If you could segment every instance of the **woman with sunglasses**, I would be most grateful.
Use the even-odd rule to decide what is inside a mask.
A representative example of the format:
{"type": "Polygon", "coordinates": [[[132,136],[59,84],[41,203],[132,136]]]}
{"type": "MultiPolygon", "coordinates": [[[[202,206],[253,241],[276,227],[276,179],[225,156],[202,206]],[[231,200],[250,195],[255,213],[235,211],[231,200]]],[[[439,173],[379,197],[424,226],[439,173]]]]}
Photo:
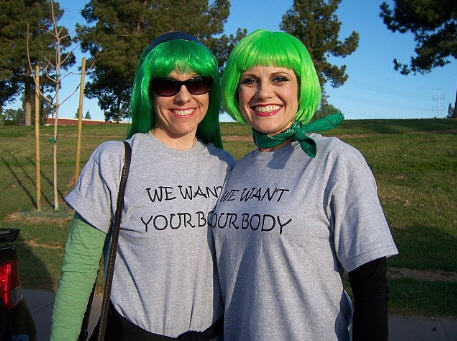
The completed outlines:
{"type": "MultiPolygon", "coordinates": [[[[106,334],[106,340],[211,340],[219,333],[220,318],[223,312],[215,267],[212,237],[208,230],[207,217],[222,190],[226,175],[234,164],[233,158],[222,150],[219,122],[220,89],[217,62],[208,49],[192,36],[174,32],[163,35],[150,44],[141,56],[135,76],[131,99],[131,124],[127,140],[132,149],[132,159],[125,194],[106,334]],[[197,333],[188,331],[206,331],[197,333]]],[[[124,155],[124,145],[118,141],[110,141],[100,145],[88,160],[75,187],[65,199],[75,211],[75,218],[67,243],[60,282],[53,313],[52,340],[77,340],[88,297],[95,279],[102,250],[114,213],[124,155]]]]}
{"type": "Polygon", "coordinates": [[[224,340],[297,340],[350,340],[349,328],[353,316],[352,340],[387,340],[387,304],[386,257],[394,255],[397,251],[379,201],[375,181],[368,166],[360,152],[336,138],[328,138],[311,132],[331,129],[341,122],[343,116],[336,114],[309,123],[320,101],[321,91],[317,75],[307,50],[299,40],[287,33],[258,30],[243,38],[229,55],[222,81],[224,106],[234,119],[249,124],[253,130],[254,141],[258,148],[241,159],[233,169],[209,221],[214,237],[218,270],[225,307],[224,324],[224,340]],[[354,316],[350,300],[343,288],[343,272],[348,271],[354,298],[354,316]]]}

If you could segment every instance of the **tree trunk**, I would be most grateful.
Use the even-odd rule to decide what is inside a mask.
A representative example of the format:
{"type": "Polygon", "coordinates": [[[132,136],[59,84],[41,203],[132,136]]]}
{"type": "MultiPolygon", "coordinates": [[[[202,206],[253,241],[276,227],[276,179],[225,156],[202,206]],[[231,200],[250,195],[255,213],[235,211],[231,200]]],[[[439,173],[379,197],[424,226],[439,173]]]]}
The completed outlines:
{"type": "Polygon", "coordinates": [[[454,106],[454,110],[452,115],[451,118],[457,119],[457,88],[456,90],[456,97],[454,106]]]}
{"type": "Polygon", "coordinates": [[[59,114],[60,103],[59,102],[59,92],[61,85],[61,38],[57,30],[57,26],[54,13],[53,0],[51,0],[51,10],[55,34],[56,48],[56,61],[55,65],[56,77],[55,98],[54,102],[55,108],[54,129],[53,136],[53,172],[54,204],[54,209],[57,210],[59,209],[58,191],[58,186],[57,182],[58,178],[57,173],[57,134],[59,114]]]}
{"type": "MultiPolygon", "coordinates": [[[[46,101],[43,97],[43,100],[40,101],[40,111],[39,109],[40,115],[40,124],[46,124],[47,122],[47,121],[49,110],[48,110],[46,114],[45,109],[45,105],[46,101]]],[[[40,90],[43,95],[45,92],[44,85],[40,85],[40,90]]],[[[54,110],[50,110],[51,112],[54,110]]]]}
{"type": "Polygon", "coordinates": [[[59,108],[58,103],[58,99],[59,83],[57,83],[56,90],[56,99],[55,116],[54,120],[53,141],[53,179],[54,201],[54,209],[57,210],[59,209],[58,194],[58,187],[57,180],[58,182],[57,173],[57,136],[58,120],[59,108]]]}
{"type": "Polygon", "coordinates": [[[116,119],[116,123],[119,123],[121,118],[121,112],[120,108],[121,104],[121,101],[118,97],[117,102],[116,119]]]}
{"type": "Polygon", "coordinates": [[[81,68],[80,89],[80,93],[78,111],[78,117],[77,140],[76,152],[75,171],[75,184],[79,177],[80,171],[80,156],[81,144],[82,122],[83,101],[84,93],[84,82],[86,62],[85,58],[83,56],[81,63],[81,68]]]}
{"type": "Polygon", "coordinates": [[[27,69],[25,73],[24,88],[24,100],[23,104],[25,112],[25,125],[27,126],[31,126],[32,118],[32,114],[31,93],[32,95],[31,86],[31,74],[29,70],[27,69]]]}
{"type": "Polygon", "coordinates": [[[39,112],[40,104],[38,87],[39,81],[39,67],[37,64],[35,67],[35,154],[36,158],[35,162],[36,170],[36,203],[37,211],[41,211],[41,168],[40,147],[40,131],[39,133],[40,125],[40,117],[39,112]]]}

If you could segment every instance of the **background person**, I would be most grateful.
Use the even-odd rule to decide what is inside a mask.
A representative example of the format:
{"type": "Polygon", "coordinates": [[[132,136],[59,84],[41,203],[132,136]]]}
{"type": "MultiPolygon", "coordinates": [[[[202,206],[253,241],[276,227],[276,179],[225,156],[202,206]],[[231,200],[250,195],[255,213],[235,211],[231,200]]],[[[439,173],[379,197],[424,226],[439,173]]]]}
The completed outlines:
{"type": "Polygon", "coordinates": [[[234,119],[249,124],[253,129],[254,141],[259,148],[249,153],[238,162],[227,180],[224,190],[209,221],[215,238],[216,257],[225,309],[224,336],[226,340],[349,340],[353,310],[350,300],[343,288],[343,272],[348,271],[354,296],[353,340],[387,340],[387,308],[386,257],[397,254],[397,249],[394,243],[379,201],[374,177],[360,152],[336,138],[325,137],[309,132],[329,129],[338,125],[342,119],[342,115],[333,115],[307,125],[319,104],[321,93],[318,77],[306,48],[298,39],[286,33],[257,30],[241,40],[232,52],[227,62],[222,81],[224,107],[234,119]]]}
{"type": "MultiPolygon", "coordinates": [[[[226,176],[234,162],[230,154],[216,147],[221,147],[219,124],[220,87],[216,60],[206,47],[190,35],[173,32],[160,37],[149,45],[142,54],[135,76],[131,101],[132,122],[127,139],[132,148],[132,158],[126,189],[111,296],[111,304],[106,333],[109,340],[172,340],[189,330],[205,330],[221,317],[223,312],[214,260],[213,242],[206,221],[208,212],[212,210],[221,191],[226,176]]],[[[124,155],[124,146],[119,140],[100,144],[87,162],[75,187],[66,198],[67,203],[77,211],[66,246],[61,278],[53,311],[52,340],[77,340],[88,297],[95,279],[102,250],[114,213],[124,155]]]]}

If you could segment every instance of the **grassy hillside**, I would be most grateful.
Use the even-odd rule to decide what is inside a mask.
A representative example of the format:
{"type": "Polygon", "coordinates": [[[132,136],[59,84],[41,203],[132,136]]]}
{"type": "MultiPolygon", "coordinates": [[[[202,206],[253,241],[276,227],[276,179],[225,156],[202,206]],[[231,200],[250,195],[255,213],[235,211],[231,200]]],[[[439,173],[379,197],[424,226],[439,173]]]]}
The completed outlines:
{"type": "MultiPolygon", "coordinates": [[[[325,134],[338,137],[357,148],[364,154],[377,179],[379,194],[395,240],[401,255],[389,259],[390,309],[392,313],[412,315],[457,317],[457,120],[356,120],[344,122],[341,127],[325,134]]],[[[59,170],[58,184],[61,207],[56,213],[52,208],[52,146],[48,139],[52,134],[52,127],[42,127],[41,132],[41,178],[43,211],[39,213],[35,210],[35,151],[33,127],[0,127],[0,199],[0,227],[14,227],[22,229],[18,247],[22,286],[54,290],[57,285],[64,248],[72,213],[61,200],[74,184],[76,127],[60,127],[58,140],[59,170]]],[[[103,141],[110,139],[123,139],[127,127],[114,125],[83,127],[82,166],[96,146],[103,141]]],[[[223,123],[222,128],[225,148],[238,158],[254,148],[249,128],[236,123],[223,123]]]]}

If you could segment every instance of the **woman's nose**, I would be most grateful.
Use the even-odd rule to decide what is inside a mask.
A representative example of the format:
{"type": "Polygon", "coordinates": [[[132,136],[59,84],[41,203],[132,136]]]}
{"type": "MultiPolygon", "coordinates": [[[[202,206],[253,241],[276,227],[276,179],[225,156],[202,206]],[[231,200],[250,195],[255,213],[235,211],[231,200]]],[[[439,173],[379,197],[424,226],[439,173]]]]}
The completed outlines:
{"type": "Polygon", "coordinates": [[[186,86],[185,85],[181,85],[179,92],[175,95],[175,101],[178,103],[185,103],[191,100],[191,95],[186,86]]]}
{"type": "Polygon", "coordinates": [[[270,84],[267,82],[260,82],[257,88],[256,97],[259,98],[268,98],[272,96],[272,92],[273,90],[271,84],[270,84]]]}

